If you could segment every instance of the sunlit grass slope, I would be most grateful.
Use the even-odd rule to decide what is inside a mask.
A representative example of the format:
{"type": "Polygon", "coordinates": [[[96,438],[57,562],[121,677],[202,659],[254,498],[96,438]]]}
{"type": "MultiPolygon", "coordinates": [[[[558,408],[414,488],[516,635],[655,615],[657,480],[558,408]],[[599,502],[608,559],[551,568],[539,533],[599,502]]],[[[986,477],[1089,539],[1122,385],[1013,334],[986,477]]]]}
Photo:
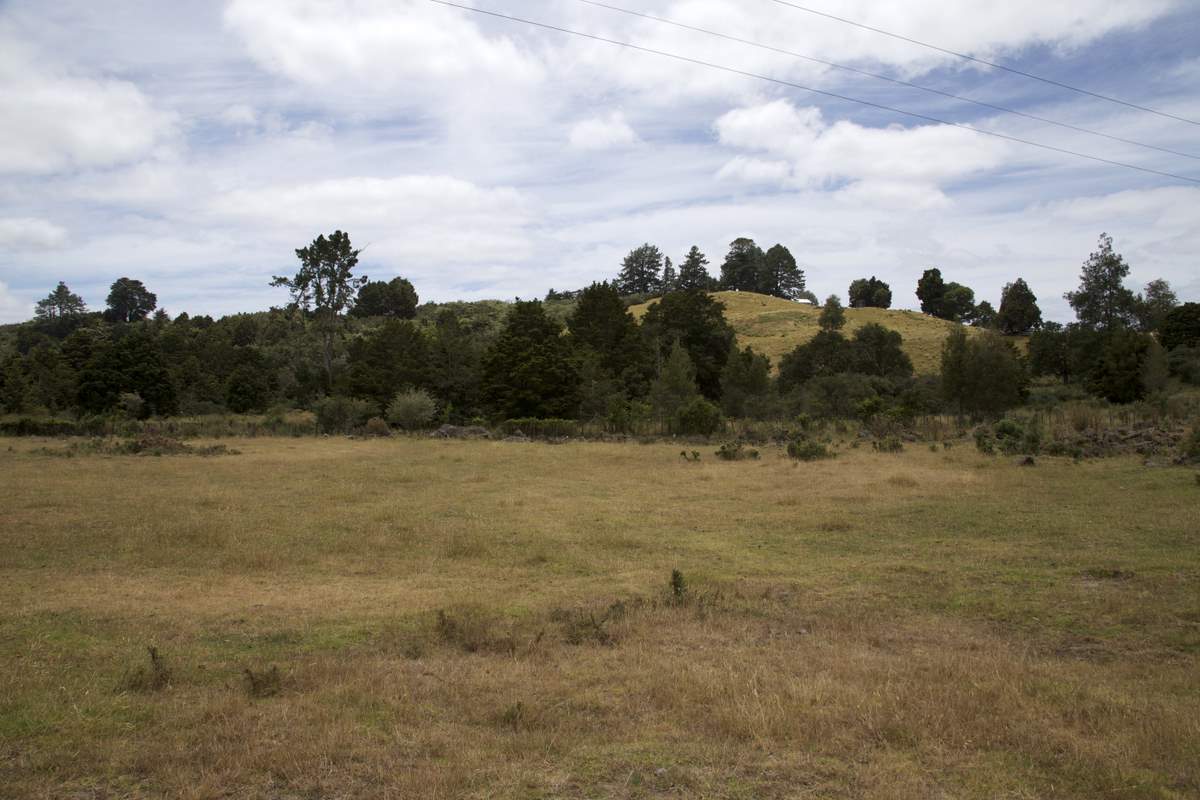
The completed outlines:
{"type": "MultiPolygon", "coordinates": [[[[740,347],[750,346],[769,357],[775,367],[783,356],[818,333],[819,307],[754,293],[722,291],[712,294],[725,305],[727,318],[735,330],[740,347]]],[[[941,349],[946,336],[957,324],[912,311],[869,308],[848,309],[846,331],[851,335],[856,328],[869,323],[877,323],[899,332],[904,339],[903,348],[910,357],[918,374],[932,374],[939,371],[941,349]]],[[[639,320],[650,304],[643,304],[630,309],[639,320]]],[[[968,327],[969,334],[977,335],[979,331],[968,327]]]]}
{"type": "Polygon", "coordinates": [[[1200,796],[1200,537],[1195,480],[1188,469],[1146,469],[1134,458],[1084,463],[1042,458],[1035,468],[977,454],[968,444],[887,454],[842,445],[835,459],[797,465],[772,448],[757,462],[683,461],[674,445],[261,438],[228,442],[242,454],[210,457],[47,456],[59,443],[9,439],[0,446],[0,797],[25,798],[736,798],[1179,798],[1200,796]],[[150,673],[147,645],[156,645],[170,675],[150,673]],[[682,571],[687,589],[677,598],[667,589],[672,569],[682,571]]]}

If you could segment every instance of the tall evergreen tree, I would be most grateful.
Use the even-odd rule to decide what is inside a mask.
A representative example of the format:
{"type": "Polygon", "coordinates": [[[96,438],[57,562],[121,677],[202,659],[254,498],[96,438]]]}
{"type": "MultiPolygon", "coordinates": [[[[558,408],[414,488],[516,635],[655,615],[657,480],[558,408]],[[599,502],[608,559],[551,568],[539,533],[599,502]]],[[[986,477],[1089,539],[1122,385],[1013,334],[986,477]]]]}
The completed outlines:
{"type": "Polygon", "coordinates": [[[688,352],[695,367],[697,383],[706,398],[715,401],[720,398],[720,377],[734,342],[734,332],[724,315],[724,306],[702,291],[690,290],[668,294],[650,306],[642,320],[642,329],[662,357],[666,357],[674,341],[678,340],[688,352]]]}
{"type": "Polygon", "coordinates": [[[670,257],[664,257],[664,264],[661,278],[659,286],[659,291],[664,294],[674,291],[678,288],[678,275],[670,257]]]}
{"type": "Polygon", "coordinates": [[[594,283],[581,292],[574,310],[567,321],[571,344],[577,350],[589,350],[608,377],[620,383],[631,396],[643,395],[653,370],[651,354],[636,322],[630,314],[615,287],[608,283],[594,283]]]}
{"type": "Polygon", "coordinates": [[[71,292],[65,283],[60,281],[55,289],[45,298],[37,303],[35,309],[35,314],[38,319],[52,321],[83,314],[87,311],[86,305],[80,296],[71,292]]]}
{"type": "Polygon", "coordinates": [[[726,416],[735,417],[755,416],[762,406],[762,402],[770,392],[770,362],[766,356],[757,353],[748,346],[740,351],[735,349],[730,355],[721,376],[721,407],[726,416]]]}
{"type": "Polygon", "coordinates": [[[503,329],[490,346],[483,363],[483,390],[485,399],[496,413],[506,418],[560,418],[575,417],[579,403],[579,379],[567,338],[563,337],[561,325],[547,316],[542,302],[536,300],[514,303],[506,318],[503,329]]]}
{"type": "Polygon", "coordinates": [[[997,317],[997,326],[1001,332],[1010,335],[1025,335],[1042,324],[1041,313],[1037,303],[1037,298],[1022,278],[1017,278],[1014,282],[1007,284],[1003,289],[1000,307],[997,317]]]}
{"type": "Polygon", "coordinates": [[[781,244],[776,244],[767,251],[762,259],[757,288],[758,292],[787,299],[797,299],[805,292],[805,275],[788,249],[781,244]]]}
{"type": "Polygon", "coordinates": [[[758,291],[760,276],[763,270],[763,262],[765,255],[752,239],[742,237],[731,242],[724,262],[721,268],[720,288],[726,290],[749,291],[758,291]]]}
{"type": "Polygon", "coordinates": [[[641,294],[650,294],[657,290],[661,282],[661,273],[663,265],[663,255],[657,246],[646,243],[630,252],[624,259],[617,281],[618,290],[622,295],[641,294]]]}
{"type": "Polygon", "coordinates": [[[826,300],[818,320],[820,329],[824,331],[838,331],[842,329],[846,322],[845,312],[837,295],[830,295],[826,300]]]}
{"type": "Polygon", "coordinates": [[[335,342],[340,330],[342,313],[353,305],[356,291],[368,281],[367,276],[356,277],[352,274],[361,251],[352,247],[349,235],[338,229],[329,238],[321,234],[308,246],[294,251],[302,264],[294,277],[274,276],[271,285],[287,287],[296,305],[305,311],[312,311],[321,337],[323,363],[325,370],[327,387],[332,387],[335,342]]]}
{"type": "Polygon", "coordinates": [[[714,280],[707,271],[706,267],[708,260],[698,247],[692,246],[686,256],[680,268],[678,278],[678,290],[685,290],[693,289],[707,291],[714,288],[714,280]]]}
{"type": "Polygon", "coordinates": [[[355,302],[350,312],[354,316],[362,318],[377,317],[385,317],[397,319],[412,319],[415,315],[419,300],[418,296],[411,282],[400,276],[388,281],[372,281],[364,283],[358,290],[355,302]]]}
{"type": "Polygon", "coordinates": [[[1139,294],[1136,299],[1136,309],[1140,329],[1144,332],[1157,332],[1168,315],[1179,304],[1178,298],[1167,281],[1162,279],[1155,279],[1147,284],[1143,294],[1139,294]]]}
{"type": "Polygon", "coordinates": [[[1113,251],[1112,238],[1106,234],[1101,234],[1097,250],[1091,254],[1082,269],[1079,288],[1075,291],[1067,292],[1064,297],[1075,311],[1079,322],[1086,327],[1098,330],[1109,330],[1121,327],[1128,327],[1135,322],[1137,306],[1133,292],[1124,286],[1124,279],[1128,276],[1130,268],[1121,255],[1113,251]]]}

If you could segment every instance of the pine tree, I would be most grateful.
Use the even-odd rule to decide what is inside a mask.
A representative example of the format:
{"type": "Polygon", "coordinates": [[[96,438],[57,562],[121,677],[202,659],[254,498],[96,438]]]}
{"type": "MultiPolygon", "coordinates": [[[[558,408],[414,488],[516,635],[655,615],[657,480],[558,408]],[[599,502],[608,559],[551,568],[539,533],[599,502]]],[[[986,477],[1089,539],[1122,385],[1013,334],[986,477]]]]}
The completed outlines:
{"type": "Polygon", "coordinates": [[[1079,288],[1064,295],[1074,310],[1080,323],[1088,328],[1104,330],[1130,326],[1136,319],[1136,300],[1132,292],[1122,284],[1131,269],[1121,256],[1113,251],[1111,237],[1106,234],[1101,234],[1097,251],[1091,254],[1082,269],[1079,288]]]}
{"type": "Polygon", "coordinates": [[[748,291],[758,291],[765,255],[752,239],[741,237],[730,243],[730,248],[721,269],[720,287],[725,290],[748,291]]]}
{"type": "Polygon", "coordinates": [[[805,275],[788,249],[779,243],[769,249],[761,260],[757,288],[757,292],[787,299],[795,299],[801,296],[805,289],[805,275]]]}
{"type": "Polygon", "coordinates": [[[37,303],[35,309],[35,314],[38,319],[51,321],[82,314],[87,312],[86,304],[80,296],[71,292],[65,283],[60,281],[55,289],[45,298],[37,303]]]}
{"type": "Polygon", "coordinates": [[[676,290],[678,283],[678,276],[670,257],[665,257],[663,269],[659,287],[660,293],[665,294],[676,290]]]}
{"type": "Polygon", "coordinates": [[[696,246],[692,246],[685,257],[678,274],[677,289],[682,290],[693,289],[707,291],[713,289],[714,281],[705,268],[709,262],[702,252],[696,246]]]}
{"type": "Polygon", "coordinates": [[[624,259],[617,281],[618,290],[622,295],[643,294],[651,294],[660,286],[663,261],[662,253],[657,247],[646,243],[630,252],[624,259]]]}

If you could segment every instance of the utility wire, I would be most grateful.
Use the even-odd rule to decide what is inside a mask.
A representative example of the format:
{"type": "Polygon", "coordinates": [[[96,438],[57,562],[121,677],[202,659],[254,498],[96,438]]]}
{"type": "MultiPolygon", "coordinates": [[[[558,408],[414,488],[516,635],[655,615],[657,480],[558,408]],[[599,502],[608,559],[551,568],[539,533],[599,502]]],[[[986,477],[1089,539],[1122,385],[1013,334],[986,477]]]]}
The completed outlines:
{"type": "Polygon", "coordinates": [[[1193,125],[1200,125],[1200,122],[1085,89],[1031,73],[929,43],[791,2],[787,0],[769,0],[772,2],[804,12],[833,20],[886,36],[930,49],[962,59],[1102,100],[1193,125]]]}
{"type": "Polygon", "coordinates": [[[1117,161],[997,132],[975,127],[840,94],[691,57],[608,38],[547,23],[465,5],[447,0],[428,0],[429,2],[448,7],[567,34],[725,72],[789,87],[910,117],[923,120],[1075,157],[1200,185],[1200,179],[1117,161]]]}
{"type": "Polygon", "coordinates": [[[803,60],[951,99],[968,103],[995,111],[1011,114],[1031,120],[1118,142],[1200,161],[1200,156],[1193,154],[1117,136],[1010,108],[978,100],[827,60],[743,38],[683,23],[678,21],[617,6],[597,0],[575,0],[580,3],[668,25],[803,60]]]}

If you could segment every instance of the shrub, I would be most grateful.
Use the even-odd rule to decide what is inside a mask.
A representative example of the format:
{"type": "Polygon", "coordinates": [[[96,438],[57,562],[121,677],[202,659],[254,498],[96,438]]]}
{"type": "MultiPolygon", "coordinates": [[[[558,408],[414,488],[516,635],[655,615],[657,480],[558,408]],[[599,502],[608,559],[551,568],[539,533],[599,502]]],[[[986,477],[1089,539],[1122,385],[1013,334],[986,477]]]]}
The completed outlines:
{"type": "Polygon", "coordinates": [[[142,418],[146,408],[145,403],[140,395],[134,392],[122,392],[118,398],[118,407],[128,419],[134,420],[142,418]]]}
{"type": "Polygon", "coordinates": [[[810,461],[832,457],[832,454],[824,444],[802,436],[789,442],[786,449],[789,457],[803,461],[810,461]]]}
{"type": "Polygon", "coordinates": [[[412,389],[397,393],[387,407],[387,421],[406,430],[416,430],[427,426],[435,417],[437,413],[437,402],[430,393],[423,389],[412,389]]]}
{"type": "Polygon", "coordinates": [[[391,435],[391,430],[386,421],[379,417],[372,417],[367,422],[365,428],[366,434],[370,436],[383,437],[387,437],[391,435]]]}
{"type": "Polygon", "coordinates": [[[692,400],[677,412],[675,419],[675,429],[677,433],[688,435],[710,435],[721,429],[724,423],[719,409],[713,403],[698,397],[692,400]]]}
{"type": "Polygon", "coordinates": [[[974,431],[974,438],[977,449],[982,453],[988,455],[994,454],[996,449],[996,440],[993,434],[991,427],[987,425],[981,425],[974,431]]]}
{"type": "Polygon", "coordinates": [[[760,456],[758,449],[747,449],[741,441],[736,443],[728,442],[721,445],[715,454],[719,459],[730,461],[749,459],[757,460],[760,456]]]}
{"type": "Polygon", "coordinates": [[[687,593],[687,583],[685,578],[681,571],[677,569],[673,569],[669,581],[669,587],[672,601],[678,604],[685,600],[687,593]]]}
{"type": "Polygon", "coordinates": [[[888,436],[873,442],[873,449],[879,452],[888,453],[897,453],[903,451],[904,447],[903,443],[898,436],[888,436]]]}
{"type": "Polygon", "coordinates": [[[373,402],[341,396],[330,396],[317,401],[315,409],[319,431],[326,433],[346,433],[364,426],[369,418],[378,416],[378,409],[373,402]]]}
{"type": "Polygon", "coordinates": [[[268,670],[256,671],[249,668],[244,668],[243,673],[246,678],[246,690],[251,697],[260,698],[274,696],[280,693],[282,686],[282,679],[277,666],[272,665],[268,670]]]}

